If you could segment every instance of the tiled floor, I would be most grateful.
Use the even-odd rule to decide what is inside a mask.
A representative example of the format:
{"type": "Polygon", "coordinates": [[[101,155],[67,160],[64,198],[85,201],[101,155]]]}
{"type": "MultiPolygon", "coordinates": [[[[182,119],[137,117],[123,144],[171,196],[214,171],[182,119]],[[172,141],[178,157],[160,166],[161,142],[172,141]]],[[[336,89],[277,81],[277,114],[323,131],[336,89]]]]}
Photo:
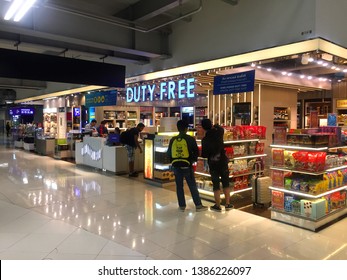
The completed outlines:
{"type": "Polygon", "coordinates": [[[161,259],[165,260],[198,259],[290,260],[295,259],[347,259],[347,218],[319,232],[315,233],[237,210],[219,213],[209,211],[196,213],[191,199],[187,196],[188,208],[185,212],[178,212],[177,207],[176,196],[174,192],[121,176],[106,174],[96,170],[78,167],[73,164],[14,148],[4,135],[0,137],[0,259],[65,259],[69,260],[120,259],[128,260],[161,259]]]}

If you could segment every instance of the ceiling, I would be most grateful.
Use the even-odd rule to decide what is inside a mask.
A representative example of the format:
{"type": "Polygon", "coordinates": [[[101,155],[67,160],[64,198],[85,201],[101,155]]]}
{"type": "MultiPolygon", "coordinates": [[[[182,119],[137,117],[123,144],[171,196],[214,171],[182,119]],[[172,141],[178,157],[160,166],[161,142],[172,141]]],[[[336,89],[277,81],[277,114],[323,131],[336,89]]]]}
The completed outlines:
{"type": "MultiPolygon", "coordinates": [[[[36,4],[23,19],[20,23],[6,21],[2,19],[12,0],[0,0],[0,48],[16,50],[105,63],[124,65],[128,63],[142,64],[149,63],[153,59],[170,57],[168,50],[168,37],[171,32],[171,24],[179,20],[188,20],[202,9],[202,0],[164,0],[160,1],[140,0],[37,0],[36,4]],[[147,42],[142,44],[141,40],[147,42]]],[[[29,94],[39,94],[47,90],[53,83],[8,79],[0,78],[0,88],[7,90],[11,89],[18,92],[27,90],[29,94]]],[[[63,84],[56,87],[64,87],[63,84]]],[[[74,88],[74,85],[67,85],[74,88]]]]}
{"type": "MultiPolygon", "coordinates": [[[[152,59],[164,59],[170,57],[168,39],[172,30],[172,23],[179,21],[188,21],[202,10],[202,0],[163,0],[159,1],[145,0],[38,0],[28,16],[20,24],[1,20],[11,0],[0,0],[0,48],[31,52],[114,64],[123,64],[132,63],[139,64],[150,63],[152,59]]],[[[345,79],[346,73],[342,71],[347,65],[346,60],[329,54],[315,51],[303,54],[284,56],[257,62],[256,67],[262,67],[273,71],[293,73],[295,75],[315,76],[333,81],[345,79]],[[309,57],[315,60],[311,62],[306,61],[309,57]],[[337,65],[333,69],[331,65],[337,65]]],[[[18,80],[0,77],[0,91],[17,91],[16,99],[43,94],[49,92],[75,87],[79,85],[53,83],[46,81],[40,81],[18,80]]],[[[212,89],[213,76],[230,73],[232,67],[211,69],[195,75],[198,93],[204,93],[212,89]]],[[[221,0],[232,5],[237,5],[239,0],[221,0]]],[[[314,90],[308,86],[305,90],[314,90]]],[[[236,65],[240,67],[248,65],[236,65]]]]}

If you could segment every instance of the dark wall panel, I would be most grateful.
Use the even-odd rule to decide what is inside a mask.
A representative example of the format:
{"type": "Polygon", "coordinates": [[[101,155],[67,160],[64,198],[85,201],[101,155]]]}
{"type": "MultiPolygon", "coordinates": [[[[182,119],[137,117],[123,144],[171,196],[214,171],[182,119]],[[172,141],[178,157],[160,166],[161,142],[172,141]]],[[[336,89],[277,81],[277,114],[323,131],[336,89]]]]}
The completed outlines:
{"type": "Polygon", "coordinates": [[[26,52],[16,51],[4,49],[0,49],[0,77],[45,81],[68,83],[117,87],[124,88],[125,84],[125,66],[87,61],[83,60],[46,55],[26,52]]]}

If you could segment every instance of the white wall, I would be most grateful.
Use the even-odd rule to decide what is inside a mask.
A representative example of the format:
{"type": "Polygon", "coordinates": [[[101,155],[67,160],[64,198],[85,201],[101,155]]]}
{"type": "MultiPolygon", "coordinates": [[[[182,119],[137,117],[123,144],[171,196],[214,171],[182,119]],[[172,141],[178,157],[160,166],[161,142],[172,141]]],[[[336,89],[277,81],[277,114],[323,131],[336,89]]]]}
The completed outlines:
{"type": "Polygon", "coordinates": [[[233,6],[219,0],[204,0],[202,11],[194,15],[191,22],[181,21],[173,25],[173,32],[170,36],[170,51],[172,55],[171,59],[153,61],[150,65],[139,66],[129,65],[127,68],[127,76],[132,76],[140,74],[189,64],[233,55],[290,43],[304,40],[311,38],[316,37],[315,32],[316,0],[263,0],[259,1],[253,0],[240,0],[238,5],[233,6]],[[306,31],[312,31],[310,33],[301,34],[306,31]]]}
{"type": "Polygon", "coordinates": [[[347,8],[347,0],[316,0],[317,5],[316,8],[316,28],[317,36],[324,38],[333,42],[340,45],[347,47],[347,32],[346,34],[347,20],[346,14],[347,8]]]}

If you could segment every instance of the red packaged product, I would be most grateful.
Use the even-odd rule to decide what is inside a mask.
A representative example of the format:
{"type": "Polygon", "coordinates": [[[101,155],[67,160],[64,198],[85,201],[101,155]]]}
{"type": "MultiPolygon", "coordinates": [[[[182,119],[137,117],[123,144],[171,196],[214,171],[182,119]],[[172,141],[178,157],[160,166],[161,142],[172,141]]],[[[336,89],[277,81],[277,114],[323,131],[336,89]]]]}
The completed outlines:
{"type": "Polygon", "coordinates": [[[256,152],[254,153],[258,154],[262,154],[264,153],[265,143],[257,143],[256,146],[256,152]]]}
{"type": "Polygon", "coordinates": [[[274,166],[284,166],[284,150],[282,149],[273,149],[272,154],[272,162],[274,166]]]}
{"type": "Polygon", "coordinates": [[[233,147],[227,147],[223,148],[225,149],[226,156],[230,159],[233,158],[234,154],[234,152],[233,147]]]}
{"type": "Polygon", "coordinates": [[[300,151],[298,152],[294,152],[292,155],[294,159],[294,168],[298,170],[307,170],[308,154],[308,152],[300,151]]]}

